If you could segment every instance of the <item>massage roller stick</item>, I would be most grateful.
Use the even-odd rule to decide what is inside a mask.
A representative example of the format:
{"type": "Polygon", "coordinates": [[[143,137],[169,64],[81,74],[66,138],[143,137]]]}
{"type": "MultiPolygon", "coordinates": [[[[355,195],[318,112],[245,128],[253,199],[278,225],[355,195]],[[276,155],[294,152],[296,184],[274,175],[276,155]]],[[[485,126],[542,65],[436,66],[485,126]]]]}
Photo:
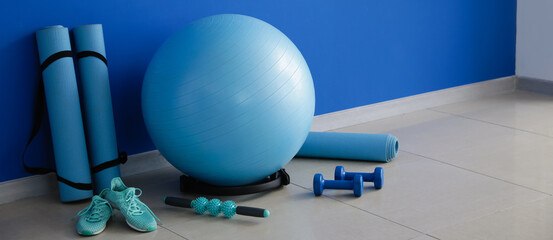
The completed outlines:
{"type": "Polygon", "coordinates": [[[193,200],[183,198],[171,197],[164,197],[164,203],[168,205],[187,208],[192,208],[199,214],[204,214],[207,210],[210,215],[216,216],[221,212],[225,217],[230,218],[236,214],[255,217],[262,217],[266,218],[270,215],[269,211],[265,209],[250,207],[242,206],[238,206],[232,201],[228,201],[222,202],[218,199],[213,199],[209,200],[204,197],[200,197],[193,200]]]}

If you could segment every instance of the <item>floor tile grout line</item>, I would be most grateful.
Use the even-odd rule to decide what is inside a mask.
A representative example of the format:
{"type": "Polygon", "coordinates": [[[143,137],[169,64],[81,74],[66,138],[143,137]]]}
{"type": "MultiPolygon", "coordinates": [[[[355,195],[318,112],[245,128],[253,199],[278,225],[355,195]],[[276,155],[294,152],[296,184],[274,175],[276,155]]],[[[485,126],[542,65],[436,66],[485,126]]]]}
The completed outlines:
{"type": "Polygon", "coordinates": [[[463,222],[461,222],[451,225],[446,226],[441,229],[444,229],[453,226],[458,225],[463,223],[475,221],[498,213],[507,211],[526,204],[533,204],[536,202],[548,199],[548,198],[552,198],[549,196],[545,196],[545,197],[532,200],[528,202],[516,204],[505,208],[496,210],[487,214],[486,214],[469,219],[463,222]]]}
{"type": "Polygon", "coordinates": [[[553,136],[548,135],[536,132],[530,131],[509,126],[492,122],[474,118],[459,114],[451,113],[430,108],[426,110],[428,110],[432,111],[462,118],[476,121],[502,127],[523,132],[540,136],[549,138],[553,138],[553,136]]]}
{"type": "MultiPolygon", "coordinates": [[[[415,155],[429,160],[437,162],[457,168],[477,174],[501,181],[510,184],[514,185],[533,191],[548,195],[541,198],[536,199],[527,203],[519,204],[515,205],[502,209],[497,210],[485,215],[479,216],[473,219],[467,221],[472,221],[478,219],[495,214],[499,212],[506,211],[514,208],[524,204],[527,204],[543,200],[549,198],[553,196],[552,194],[534,189],[518,184],[514,183],[501,179],[481,173],[477,172],[445,162],[435,159],[418,154],[403,150],[400,151],[415,155]]],[[[441,240],[430,233],[426,233],[387,218],[366,210],[339,200],[335,198],[328,196],[322,196],[329,199],[339,202],[343,204],[357,209],[370,214],[377,217],[417,232],[434,239],[441,240]]],[[[290,183],[293,185],[304,189],[308,191],[312,190],[295,183],[290,183]]],[[[415,237],[410,239],[415,239],[420,236],[415,237]]]]}
{"type": "MultiPolygon", "coordinates": [[[[447,225],[439,229],[432,231],[434,232],[451,227],[460,225],[464,223],[467,223],[479,220],[489,216],[491,216],[498,213],[507,211],[526,204],[532,204],[536,202],[551,198],[550,196],[544,196],[546,197],[535,199],[534,200],[524,203],[516,204],[503,209],[499,209],[489,213],[465,220],[464,221],[449,225],[447,225]]],[[[435,238],[439,240],[439,238],[437,237],[432,236],[431,233],[429,233],[425,235],[427,235],[433,238],[435,238]]]]}
{"type": "Polygon", "coordinates": [[[429,157],[423,155],[408,151],[404,150],[400,150],[400,152],[405,152],[411,154],[430,160],[461,169],[480,175],[495,179],[500,181],[514,185],[530,190],[551,196],[553,196],[553,194],[545,192],[526,186],[516,183],[512,182],[496,177],[475,171],[470,169],[455,165],[454,164],[443,161],[429,157]]]}
{"type": "Polygon", "coordinates": [[[429,234],[427,234],[425,235],[434,239],[440,240],[440,238],[434,236],[429,234]]]}
{"type": "Polygon", "coordinates": [[[160,227],[169,231],[178,236],[187,240],[191,240],[190,239],[183,236],[176,232],[175,232],[172,230],[166,227],[160,225],[159,227],[160,227]]]}
{"type": "MultiPolygon", "coordinates": [[[[377,217],[387,221],[393,223],[411,230],[421,234],[425,234],[426,236],[426,233],[408,226],[392,220],[384,217],[377,214],[358,207],[339,200],[338,199],[327,196],[323,196],[323,197],[339,202],[343,204],[354,208],[359,210],[377,217]]],[[[291,182],[290,184],[306,190],[310,192],[312,191],[311,189],[304,187],[298,184],[294,183],[291,182]]]]}
{"type": "MultiPolygon", "coordinates": [[[[440,240],[440,239],[429,234],[424,234],[424,236],[427,236],[433,239],[440,240]]],[[[416,237],[408,239],[411,240],[416,239],[422,236],[418,236],[416,237]]]]}
{"type": "MultiPolygon", "coordinates": [[[[490,212],[491,213],[483,215],[470,219],[466,220],[465,222],[473,221],[488,216],[504,211],[506,211],[525,204],[529,204],[549,198],[553,197],[551,194],[523,186],[490,176],[476,172],[470,170],[437,160],[430,158],[417,154],[401,150],[404,152],[408,153],[434,161],[472,172],[481,175],[515,185],[534,191],[548,195],[541,198],[535,199],[529,202],[525,203],[518,204],[505,208],[490,212]]],[[[390,222],[397,224],[401,226],[417,232],[423,234],[432,238],[440,240],[439,238],[434,236],[429,233],[425,233],[421,231],[400,223],[387,218],[366,210],[339,200],[335,198],[328,196],[322,196],[329,199],[339,202],[343,204],[357,209],[390,222]]],[[[290,183],[293,185],[299,187],[308,191],[312,190],[295,183],[290,183]]],[[[415,239],[421,236],[418,236],[410,239],[415,239]]],[[[453,224],[456,225],[463,222],[453,224]]]]}

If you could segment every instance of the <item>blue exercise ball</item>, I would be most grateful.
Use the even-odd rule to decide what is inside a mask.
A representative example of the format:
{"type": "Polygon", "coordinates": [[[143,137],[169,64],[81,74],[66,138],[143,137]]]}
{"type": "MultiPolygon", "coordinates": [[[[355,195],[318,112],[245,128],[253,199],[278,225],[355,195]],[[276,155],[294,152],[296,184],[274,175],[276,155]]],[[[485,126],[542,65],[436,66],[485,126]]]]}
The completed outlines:
{"type": "Polygon", "coordinates": [[[207,17],[191,23],[166,40],[153,57],[145,74],[142,91],[142,107],[145,124],[155,146],[170,163],[185,174],[211,184],[223,186],[236,186],[256,182],[279,170],[291,160],[305,141],[313,119],[315,99],[312,77],[304,58],[293,42],[272,25],[258,19],[243,15],[226,14],[207,17]]]}

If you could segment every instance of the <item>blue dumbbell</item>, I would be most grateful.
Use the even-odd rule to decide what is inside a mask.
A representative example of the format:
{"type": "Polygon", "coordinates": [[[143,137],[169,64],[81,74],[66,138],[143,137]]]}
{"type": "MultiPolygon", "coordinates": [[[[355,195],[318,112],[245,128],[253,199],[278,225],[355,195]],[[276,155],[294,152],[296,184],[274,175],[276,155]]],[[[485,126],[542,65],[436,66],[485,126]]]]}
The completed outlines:
{"type": "Polygon", "coordinates": [[[314,175],[313,184],[314,193],[316,196],[320,196],[324,189],[353,189],[355,197],[360,197],[363,192],[363,180],[361,175],[357,175],[351,180],[325,180],[322,175],[322,174],[318,173],[314,175]]]}
{"type": "Polygon", "coordinates": [[[346,172],[342,166],[337,166],[335,170],[335,180],[349,180],[354,179],[354,176],[358,175],[362,176],[363,181],[368,182],[374,182],[374,185],[376,189],[381,189],[383,185],[383,169],[380,167],[375,168],[374,173],[366,173],[350,172],[346,172]]]}

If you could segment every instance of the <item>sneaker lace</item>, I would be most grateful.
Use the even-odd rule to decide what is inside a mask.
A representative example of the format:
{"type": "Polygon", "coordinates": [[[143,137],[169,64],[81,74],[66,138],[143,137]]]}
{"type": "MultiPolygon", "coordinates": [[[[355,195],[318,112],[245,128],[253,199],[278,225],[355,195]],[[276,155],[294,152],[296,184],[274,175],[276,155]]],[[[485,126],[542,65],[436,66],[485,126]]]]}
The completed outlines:
{"type": "Polygon", "coordinates": [[[146,211],[142,210],[141,206],[153,216],[157,221],[161,223],[160,219],[159,219],[147,205],[143,203],[137,198],[141,196],[142,190],[136,187],[134,191],[127,191],[127,192],[125,196],[125,200],[127,204],[127,214],[134,215],[134,216],[139,215],[141,215],[146,211]],[[135,193],[138,191],[138,194],[135,193]]]}
{"type": "Polygon", "coordinates": [[[86,220],[90,222],[98,222],[104,219],[105,213],[102,208],[99,207],[103,204],[104,204],[108,206],[111,210],[111,206],[105,200],[101,199],[93,199],[90,205],[88,206],[84,209],[78,212],[76,216],[74,217],[81,217],[89,213],[91,214],[87,216],[86,215],[86,220]]]}

